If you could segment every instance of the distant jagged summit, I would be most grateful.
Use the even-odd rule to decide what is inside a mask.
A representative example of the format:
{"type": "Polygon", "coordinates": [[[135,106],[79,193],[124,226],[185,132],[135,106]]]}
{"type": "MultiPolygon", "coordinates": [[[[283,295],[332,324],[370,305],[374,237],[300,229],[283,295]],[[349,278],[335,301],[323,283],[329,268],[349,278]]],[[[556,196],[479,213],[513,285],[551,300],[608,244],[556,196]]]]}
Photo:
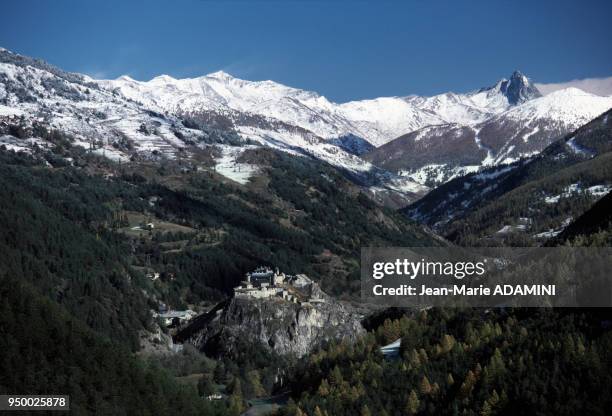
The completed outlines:
{"type": "Polygon", "coordinates": [[[509,79],[503,79],[498,82],[492,87],[482,89],[481,91],[491,91],[498,92],[505,96],[510,105],[518,105],[535,98],[542,97],[541,93],[528,77],[518,70],[515,70],[509,79]]]}
{"type": "Polygon", "coordinates": [[[531,99],[541,97],[542,95],[535,85],[533,85],[527,77],[517,70],[513,72],[513,73],[509,80],[502,82],[501,92],[505,94],[510,104],[514,105],[522,103],[531,99]]]}

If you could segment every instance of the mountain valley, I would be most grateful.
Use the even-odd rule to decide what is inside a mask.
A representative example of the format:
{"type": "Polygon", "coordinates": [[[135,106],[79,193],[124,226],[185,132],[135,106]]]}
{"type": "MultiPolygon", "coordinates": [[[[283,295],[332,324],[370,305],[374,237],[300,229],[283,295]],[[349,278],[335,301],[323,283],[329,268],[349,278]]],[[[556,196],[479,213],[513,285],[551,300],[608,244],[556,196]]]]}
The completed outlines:
{"type": "Polygon", "coordinates": [[[0,392],[70,390],[75,414],[175,414],[238,415],[258,413],[258,402],[278,400],[273,411],[278,416],[461,414],[520,414],[519,401],[528,413],[569,414],[612,406],[600,386],[611,386],[609,313],[601,311],[445,308],[378,310],[360,300],[360,260],[363,247],[610,246],[612,171],[612,99],[569,87],[543,95],[530,78],[518,71],[490,86],[469,93],[384,97],[336,104],[319,94],[268,81],[246,81],[222,71],[182,80],[164,74],[143,82],[124,76],[110,80],[67,72],[41,61],[0,48],[0,344],[5,355],[0,373],[0,392]],[[380,348],[396,345],[391,360],[380,348]],[[69,364],[75,355],[78,368],[69,364]]]}
{"type": "Polygon", "coordinates": [[[587,124],[550,145],[537,155],[505,166],[494,167],[453,180],[439,187],[422,199],[404,210],[412,218],[425,223],[457,243],[471,245],[480,239],[480,244],[493,244],[497,240],[516,239],[513,244],[530,245],[537,244],[557,235],[576,218],[588,209],[595,201],[608,193],[612,188],[612,146],[612,112],[608,111],[587,124]]]}

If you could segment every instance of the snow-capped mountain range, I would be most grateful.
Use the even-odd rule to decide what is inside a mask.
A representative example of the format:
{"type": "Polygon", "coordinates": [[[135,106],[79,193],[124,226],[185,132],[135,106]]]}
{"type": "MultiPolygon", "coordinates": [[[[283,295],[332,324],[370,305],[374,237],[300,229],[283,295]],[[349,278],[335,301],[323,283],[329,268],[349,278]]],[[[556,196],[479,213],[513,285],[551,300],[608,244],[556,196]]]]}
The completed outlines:
{"type": "Polygon", "coordinates": [[[123,160],[153,154],[171,158],[180,153],[188,156],[191,146],[207,146],[214,142],[224,142],[224,132],[248,139],[249,144],[258,143],[298,154],[309,154],[349,172],[374,190],[407,193],[414,197],[457,174],[477,169],[481,166],[502,163],[540,151],[554,139],[581,125],[612,107],[612,97],[600,97],[572,88],[542,96],[529,79],[518,71],[490,87],[463,94],[447,93],[429,97],[386,97],[337,104],[316,93],[293,88],[271,81],[245,81],[220,71],[197,78],[177,79],[164,74],[149,81],[138,81],[126,76],[111,80],[96,80],[84,75],[68,73],[40,61],[0,49],[0,119],[18,116],[26,120],[35,120],[71,134],[79,145],[88,146],[95,142],[94,150],[112,158],[123,160]]]}
{"type": "Polygon", "coordinates": [[[483,167],[509,163],[538,153],[549,144],[571,131],[585,124],[612,107],[612,97],[603,97],[587,93],[575,88],[567,88],[547,95],[524,100],[521,104],[513,106],[482,121],[471,123],[450,123],[442,125],[433,125],[408,133],[373,150],[362,157],[378,166],[394,172],[399,172],[421,183],[432,185],[437,185],[460,175],[478,170],[483,167]]]}
{"type": "Polygon", "coordinates": [[[430,97],[409,96],[405,97],[387,97],[337,104],[314,92],[291,88],[272,81],[247,81],[235,78],[225,72],[219,71],[202,77],[186,79],[175,79],[167,75],[162,75],[145,82],[137,81],[127,76],[112,80],[99,81],[100,85],[110,90],[119,90],[122,95],[158,111],[177,114],[210,111],[225,113],[235,112],[252,114],[272,119],[307,130],[324,139],[333,139],[350,135],[362,138],[374,146],[379,146],[404,134],[426,126],[452,123],[467,124],[478,123],[541,94],[531,85],[525,76],[517,72],[508,80],[502,80],[493,87],[466,94],[447,93],[430,97]]]}

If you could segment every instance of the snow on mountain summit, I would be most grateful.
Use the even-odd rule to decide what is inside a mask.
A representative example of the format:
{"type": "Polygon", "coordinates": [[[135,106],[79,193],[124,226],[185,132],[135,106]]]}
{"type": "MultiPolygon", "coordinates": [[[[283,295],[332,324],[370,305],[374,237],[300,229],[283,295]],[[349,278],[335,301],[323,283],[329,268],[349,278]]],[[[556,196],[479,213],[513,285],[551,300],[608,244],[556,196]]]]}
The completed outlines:
{"type": "Polygon", "coordinates": [[[222,79],[230,79],[234,78],[233,76],[226,72],[222,70],[220,70],[206,75],[206,77],[222,79]]]}
{"type": "Polygon", "coordinates": [[[521,72],[515,72],[509,80],[501,80],[496,87],[465,94],[446,93],[430,97],[386,97],[343,103],[334,103],[318,93],[290,87],[271,81],[249,81],[237,78],[221,70],[196,78],[177,79],[163,75],[144,82],[121,78],[109,81],[101,81],[106,87],[117,88],[126,96],[160,111],[181,112],[185,113],[203,111],[233,111],[246,112],[300,127],[324,139],[335,139],[350,135],[359,137],[377,146],[387,142],[403,134],[431,125],[450,123],[469,124],[479,122],[512,106],[538,96],[539,92],[521,72]]]}
{"type": "Polygon", "coordinates": [[[509,79],[503,79],[499,81],[492,87],[480,91],[493,91],[502,94],[507,100],[509,104],[514,105],[520,104],[532,99],[543,96],[537,88],[531,81],[530,79],[519,71],[515,70],[509,79]]]}
{"type": "Polygon", "coordinates": [[[157,76],[150,80],[148,83],[153,84],[167,84],[172,83],[177,80],[176,79],[168,75],[164,74],[157,76]]]}
{"type": "Polygon", "coordinates": [[[509,110],[505,115],[505,117],[521,120],[526,124],[532,120],[545,118],[571,125],[576,127],[589,121],[606,111],[612,107],[612,97],[605,97],[589,93],[574,87],[564,89],[555,91],[545,96],[541,96],[509,110]]]}
{"type": "MultiPolygon", "coordinates": [[[[542,96],[528,85],[528,79],[519,73],[514,73],[512,81],[501,81],[493,87],[479,91],[470,97],[473,103],[488,96],[496,98],[484,102],[492,104],[491,113],[478,122],[469,124],[451,123],[444,125],[433,125],[400,137],[374,149],[364,156],[374,164],[385,169],[398,172],[427,184],[439,184],[459,174],[478,169],[483,166],[506,164],[538,153],[551,143],[612,108],[612,97],[604,97],[588,93],[576,88],[568,88],[542,96]],[[519,105],[509,105],[511,99],[524,100],[519,105]],[[495,105],[499,105],[499,111],[493,111],[495,105]],[[510,83],[515,83],[516,88],[510,87],[510,83]]],[[[451,103],[458,99],[450,94],[437,98],[451,103]]],[[[487,109],[482,106],[475,108],[474,116],[479,117],[478,110],[487,109]]],[[[429,104],[433,106],[437,102],[429,98],[429,104]]],[[[445,105],[446,112],[452,105],[445,105]]]]}
{"type": "Polygon", "coordinates": [[[178,78],[165,74],[140,82],[127,75],[111,80],[97,80],[84,75],[65,72],[44,62],[0,49],[0,114],[30,114],[32,118],[43,119],[52,127],[67,131],[83,142],[104,143],[106,154],[114,154],[127,141],[132,153],[172,156],[194,144],[210,143],[208,128],[294,153],[306,153],[357,175],[386,178],[384,170],[401,171],[409,175],[426,168],[429,176],[434,170],[451,172],[440,176],[444,181],[457,172],[476,169],[483,163],[502,163],[540,151],[547,143],[612,107],[611,97],[600,97],[572,88],[542,96],[528,77],[518,71],[490,87],[462,94],[449,92],[428,97],[418,96],[383,97],[342,103],[336,103],[315,92],[291,87],[270,80],[258,81],[244,80],[222,71],[191,78],[178,78]],[[379,157],[366,155],[380,149],[379,157]],[[389,152],[401,153],[401,158],[393,157],[389,152]],[[401,141],[385,148],[398,137],[401,141]]]}

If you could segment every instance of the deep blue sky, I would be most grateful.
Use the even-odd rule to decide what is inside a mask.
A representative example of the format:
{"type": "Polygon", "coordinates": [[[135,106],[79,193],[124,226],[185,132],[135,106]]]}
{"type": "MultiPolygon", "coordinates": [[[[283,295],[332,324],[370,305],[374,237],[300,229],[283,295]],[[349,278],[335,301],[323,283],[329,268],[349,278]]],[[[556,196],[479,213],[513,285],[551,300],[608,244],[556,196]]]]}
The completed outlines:
{"type": "Polygon", "coordinates": [[[538,82],[559,82],[571,79],[612,75],[612,50],[609,43],[612,38],[612,1],[517,1],[472,0],[438,1],[360,1],[340,0],[318,1],[141,1],[54,1],[4,0],[0,6],[4,18],[0,27],[0,45],[19,53],[42,58],[65,69],[107,78],[128,74],[137,79],[148,79],[163,72],[176,77],[196,76],[222,69],[238,77],[255,80],[270,79],[293,86],[317,91],[336,101],[388,95],[431,94],[447,91],[466,91],[490,84],[518,68],[538,82]]]}

